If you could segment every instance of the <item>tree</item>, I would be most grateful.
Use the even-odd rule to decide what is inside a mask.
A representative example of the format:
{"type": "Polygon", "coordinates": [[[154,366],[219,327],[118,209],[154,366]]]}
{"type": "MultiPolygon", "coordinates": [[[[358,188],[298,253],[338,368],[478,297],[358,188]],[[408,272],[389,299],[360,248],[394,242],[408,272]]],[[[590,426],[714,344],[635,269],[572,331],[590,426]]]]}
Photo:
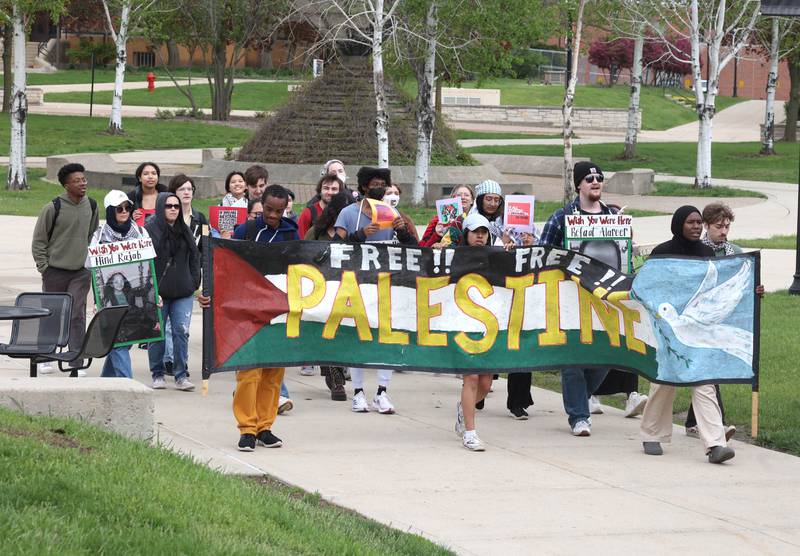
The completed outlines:
{"type": "Polygon", "coordinates": [[[570,77],[567,86],[562,109],[563,121],[564,165],[564,182],[563,199],[565,204],[571,201],[574,191],[573,172],[572,137],[572,113],[578,76],[578,65],[582,32],[584,10],[588,0],[579,0],[575,17],[575,29],[573,34],[571,23],[568,31],[571,35],[570,39],[571,57],[570,77]]]}
{"type": "Polygon", "coordinates": [[[616,83],[620,74],[623,69],[631,69],[633,66],[633,59],[634,41],[628,38],[622,38],[611,39],[595,40],[590,46],[588,52],[588,61],[606,72],[608,76],[607,85],[612,86],[616,83]]]}
{"type": "Polygon", "coordinates": [[[101,0],[106,20],[106,26],[115,44],[116,50],[115,83],[108,129],[109,134],[122,134],[122,101],[124,81],[127,58],[127,51],[126,47],[128,38],[131,31],[135,32],[137,23],[144,12],[153,6],[155,0],[101,0]],[[115,30],[114,19],[118,20],[118,25],[115,30]],[[113,9],[114,17],[110,14],[113,9]]]}
{"type": "Polygon", "coordinates": [[[624,145],[623,159],[630,159],[635,157],[639,126],[640,98],[642,80],[643,58],[643,50],[645,39],[643,25],[639,25],[635,40],[633,42],[633,56],[631,68],[630,93],[626,135],[624,145]]]}
{"type": "Polygon", "coordinates": [[[787,61],[790,78],[790,90],[789,99],[786,105],[786,125],[783,141],[792,142],[797,142],[797,128],[798,116],[800,113],[800,50],[796,49],[787,57],[787,61]]]}
{"type": "Polygon", "coordinates": [[[12,85],[13,78],[12,69],[13,33],[13,27],[10,21],[5,21],[3,27],[3,53],[2,57],[3,65],[3,98],[2,113],[8,113],[11,107],[12,85]]]}

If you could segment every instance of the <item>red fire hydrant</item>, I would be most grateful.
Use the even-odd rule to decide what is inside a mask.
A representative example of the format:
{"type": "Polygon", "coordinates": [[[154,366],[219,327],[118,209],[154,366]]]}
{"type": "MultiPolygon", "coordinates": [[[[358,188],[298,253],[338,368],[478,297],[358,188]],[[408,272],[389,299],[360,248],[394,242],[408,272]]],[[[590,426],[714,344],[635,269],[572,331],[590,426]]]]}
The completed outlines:
{"type": "Polygon", "coordinates": [[[155,83],[156,77],[154,73],[152,72],[148,72],[147,77],[148,86],[148,90],[151,94],[154,91],[155,87],[155,83]]]}

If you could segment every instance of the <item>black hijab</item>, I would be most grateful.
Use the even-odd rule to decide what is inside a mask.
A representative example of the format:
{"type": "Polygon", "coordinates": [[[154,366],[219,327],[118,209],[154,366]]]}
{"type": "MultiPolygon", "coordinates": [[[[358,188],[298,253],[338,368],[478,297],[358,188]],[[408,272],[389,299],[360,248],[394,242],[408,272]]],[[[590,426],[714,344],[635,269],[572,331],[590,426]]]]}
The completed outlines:
{"type": "Polygon", "coordinates": [[[651,253],[651,255],[670,255],[693,256],[703,257],[714,256],[713,250],[699,240],[693,241],[686,238],[683,233],[683,226],[690,215],[695,213],[700,214],[700,210],[693,206],[685,205],[677,209],[673,215],[671,226],[671,230],[673,234],[672,239],[657,246],[651,253]]]}
{"type": "Polygon", "coordinates": [[[116,219],[116,206],[110,206],[106,208],[106,224],[113,230],[122,236],[126,236],[130,230],[132,222],[131,211],[128,212],[128,217],[124,223],[118,223],[116,219]]]}

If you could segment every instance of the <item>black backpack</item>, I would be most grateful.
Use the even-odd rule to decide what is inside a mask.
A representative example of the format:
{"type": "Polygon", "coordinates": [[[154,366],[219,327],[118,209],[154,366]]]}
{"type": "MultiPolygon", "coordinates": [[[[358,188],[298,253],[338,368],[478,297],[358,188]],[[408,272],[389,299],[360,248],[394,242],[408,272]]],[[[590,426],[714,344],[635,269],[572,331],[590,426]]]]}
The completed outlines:
{"type": "MultiPolygon", "coordinates": [[[[54,208],[54,214],[50,229],[49,229],[47,234],[48,242],[50,242],[56,223],[58,217],[61,209],[61,201],[60,197],[55,197],[52,201],[54,208]]],[[[93,220],[96,214],[97,210],[97,203],[94,199],[89,197],[89,201],[91,208],[92,215],[91,220],[93,220]]]]}

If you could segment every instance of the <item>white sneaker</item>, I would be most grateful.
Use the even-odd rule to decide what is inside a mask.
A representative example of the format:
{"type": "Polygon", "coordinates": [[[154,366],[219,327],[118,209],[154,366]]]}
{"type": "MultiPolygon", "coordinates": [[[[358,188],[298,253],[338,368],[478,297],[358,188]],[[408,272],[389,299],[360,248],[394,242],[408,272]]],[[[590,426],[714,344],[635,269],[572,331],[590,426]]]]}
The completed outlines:
{"type": "Polygon", "coordinates": [[[81,369],[77,370],[77,377],[85,377],[87,376],[87,372],[85,371],[86,370],[81,369]]]}
{"type": "Polygon", "coordinates": [[[462,405],[460,401],[457,404],[457,417],[455,425],[455,431],[458,436],[463,438],[465,430],[465,425],[462,405]]]}
{"type": "Polygon", "coordinates": [[[54,365],[50,362],[41,363],[37,364],[37,374],[40,375],[53,374],[55,370],[54,365]]]}
{"type": "Polygon", "coordinates": [[[195,385],[185,378],[176,381],[175,384],[176,389],[182,391],[192,391],[195,389],[195,385]]]}
{"type": "Polygon", "coordinates": [[[471,451],[485,451],[485,446],[474,431],[471,435],[465,434],[463,438],[462,443],[464,447],[471,451]]]}
{"type": "Polygon", "coordinates": [[[591,414],[604,414],[603,410],[598,398],[595,396],[591,396],[589,399],[589,409],[591,414]]]}
{"type": "Polygon", "coordinates": [[[393,414],[395,411],[394,407],[389,397],[385,391],[375,396],[372,401],[372,405],[373,409],[377,410],[381,414],[393,414]]]}
{"type": "Polygon", "coordinates": [[[153,379],[152,385],[152,389],[166,389],[166,383],[163,377],[158,377],[153,379]]]}
{"type": "Polygon", "coordinates": [[[577,436],[587,437],[591,435],[591,428],[590,423],[584,420],[579,420],[572,428],[572,435],[577,436]]]}
{"type": "Polygon", "coordinates": [[[685,431],[687,436],[690,437],[695,438],[699,438],[699,431],[697,426],[692,426],[694,427],[687,427],[685,431]]]}
{"type": "Polygon", "coordinates": [[[291,399],[286,397],[280,396],[279,399],[278,414],[282,414],[290,411],[293,407],[293,403],[291,399]]]}
{"type": "Polygon", "coordinates": [[[315,374],[315,368],[312,366],[304,366],[300,368],[299,374],[303,376],[314,376],[315,374]]]}
{"type": "Polygon", "coordinates": [[[351,410],[354,412],[360,412],[364,413],[369,412],[369,409],[367,401],[363,391],[361,391],[354,395],[352,401],[352,406],[351,410]]]}
{"type": "Polygon", "coordinates": [[[636,392],[632,392],[627,399],[623,417],[631,418],[642,414],[648,399],[647,395],[641,395],[636,392]]]}

